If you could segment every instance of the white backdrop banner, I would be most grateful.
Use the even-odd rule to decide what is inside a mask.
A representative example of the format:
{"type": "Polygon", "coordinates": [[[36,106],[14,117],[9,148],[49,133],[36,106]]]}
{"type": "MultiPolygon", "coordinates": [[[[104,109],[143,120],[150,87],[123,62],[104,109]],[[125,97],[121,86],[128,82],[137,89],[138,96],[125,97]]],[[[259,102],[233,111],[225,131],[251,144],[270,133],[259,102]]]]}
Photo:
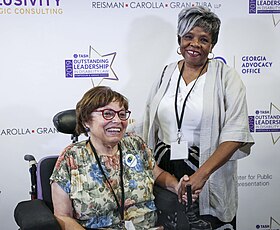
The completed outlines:
{"type": "Polygon", "coordinates": [[[215,56],[235,68],[240,74],[247,88],[247,92],[250,128],[256,143],[252,150],[252,155],[239,161],[239,193],[238,230],[256,230],[280,229],[280,175],[279,171],[280,155],[280,98],[279,94],[280,74],[280,4],[280,0],[190,1],[143,1],[113,0],[109,1],[75,0],[0,0],[0,26],[1,30],[0,47],[0,86],[1,108],[0,131],[1,155],[0,180],[0,217],[1,229],[8,230],[17,229],[13,216],[14,208],[19,201],[30,199],[30,179],[27,162],[23,159],[25,154],[33,154],[38,161],[43,156],[59,154],[65,146],[71,142],[70,135],[61,134],[54,128],[52,120],[54,115],[60,111],[75,108],[76,103],[86,91],[94,85],[107,85],[129,97],[133,121],[129,128],[133,130],[138,128],[137,124],[142,120],[146,98],[152,83],[166,64],[181,59],[176,52],[178,46],[176,34],[177,16],[182,8],[193,5],[202,5],[208,7],[222,19],[222,25],[218,42],[213,51],[215,56]]]}

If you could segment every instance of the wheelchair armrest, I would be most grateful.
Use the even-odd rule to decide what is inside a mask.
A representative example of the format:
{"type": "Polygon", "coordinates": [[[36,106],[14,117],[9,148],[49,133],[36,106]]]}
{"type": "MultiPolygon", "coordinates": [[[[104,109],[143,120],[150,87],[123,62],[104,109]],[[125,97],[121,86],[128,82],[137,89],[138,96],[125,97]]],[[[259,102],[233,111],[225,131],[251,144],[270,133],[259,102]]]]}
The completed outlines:
{"type": "Polygon", "coordinates": [[[55,217],[52,212],[42,200],[36,199],[38,200],[33,200],[23,201],[17,204],[17,205],[14,211],[14,217],[17,224],[20,228],[20,230],[51,230],[49,229],[55,230],[59,230],[61,229],[55,217]]]}

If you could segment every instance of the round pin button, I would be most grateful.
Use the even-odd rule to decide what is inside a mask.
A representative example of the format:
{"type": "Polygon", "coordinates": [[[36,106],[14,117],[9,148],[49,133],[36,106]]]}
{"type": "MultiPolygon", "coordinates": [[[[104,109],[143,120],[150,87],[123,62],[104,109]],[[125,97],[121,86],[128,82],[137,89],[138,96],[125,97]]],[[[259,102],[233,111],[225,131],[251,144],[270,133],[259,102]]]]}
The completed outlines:
{"type": "Polygon", "coordinates": [[[131,154],[127,154],[129,155],[126,155],[125,159],[125,163],[130,167],[135,167],[137,163],[137,160],[135,156],[131,154]]]}

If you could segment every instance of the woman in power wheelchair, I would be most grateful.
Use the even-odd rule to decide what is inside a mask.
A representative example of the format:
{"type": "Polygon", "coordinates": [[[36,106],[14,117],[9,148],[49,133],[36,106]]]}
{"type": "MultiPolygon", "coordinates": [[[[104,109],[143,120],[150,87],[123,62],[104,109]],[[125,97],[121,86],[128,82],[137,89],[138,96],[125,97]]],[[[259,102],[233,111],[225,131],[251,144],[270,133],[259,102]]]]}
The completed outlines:
{"type": "Polygon", "coordinates": [[[96,229],[102,228],[121,229],[149,229],[156,226],[156,210],[154,202],[153,189],[154,182],[159,185],[177,194],[181,184],[175,177],[159,168],[155,162],[151,151],[146,145],[141,138],[133,134],[127,134],[126,130],[130,113],[127,100],[123,95],[104,86],[97,86],[86,92],[76,107],[76,131],[78,135],[83,133],[89,135],[89,139],[70,145],[64,149],[57,162],[51,178],[52,196],[55,216],[63,229],[73,229],[96,229]]]}
{"type": "MultiPolygon", "coordinates": [[[[154,203],[153,188],[154,182],[159,185],[154,191],[157,195],[155,199],[156,205],[165,206],[160,209],[170,209],[186,208],[178,202],[177,196],[172,193],[178,193],[179,188],[186,185],[188,177],[184,177],[178,182],[173,176],[159,168],[155,163],[150,150],[140,137],[130,134],[125,134],[129,116],[128,103],[125,97],[107,87],[99,87],[91,88],[77,104],[76,111],[77,118],[76,136],[82,133],[89,134],[90,138],[88,140],[74,143],[65,148],[58,160],[51,178],[52,186],[52,198],[55,216],[60,225],[50,225],[46,227],[21,227],[22,230],[45,229],[95,229],[105,228],[118,229],[150,229],[156,225],[156,209],[154,203]],[[163,191],[160,187],[167,189],[163,191]]],[[[192,190],[188,190],[188,211],[185,218],[175,217],[186,221],[181,223],[158,219],[158,223],[166,229],[191,229],[186,216],[193,225],[197,227],[192,229],[210,229],[193,215],[191,211],[192,199],[197,199],[197,194],[190,195],[192,190]]],[[[15,211],[15,219],[20,227],[24,222],[19,216],[21,208],[17,207],[15,211]]],[[[186,196],[182,197],[186,202],[186,196]]],[[[51,221],[57,222],[50,217],[51,221]]],[[[41,215],[41,219],[46,218],[41,215]]]]}

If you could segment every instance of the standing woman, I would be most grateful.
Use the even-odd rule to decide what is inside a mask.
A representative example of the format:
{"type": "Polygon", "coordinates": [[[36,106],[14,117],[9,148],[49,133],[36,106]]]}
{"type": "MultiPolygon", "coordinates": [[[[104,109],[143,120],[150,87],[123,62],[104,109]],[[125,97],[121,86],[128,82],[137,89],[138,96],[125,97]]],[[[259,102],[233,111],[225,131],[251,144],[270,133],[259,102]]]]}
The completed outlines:
{"type": "Polygon", "coordinates": [[[201,218],[210,222],[214,230],[222,226],[229,229],[236,229],[236,218],[238,200],[237,187],[237,160],[250,154],[250,148],[254,142],[249,130],[245,87],[236,71],[222,62],[214,59],[212,51],[217,42],[220,26],[220,19],[214,13],[203,7],[198,6],[184,9],[179,13],[177,33],[179,46],[178,53],[183,56],[183,60],[167,65],[161,76],[154,85],[148,99],[143,133],[144,139],[154,150],[157,163],[161,168],[180,178],[185,174],[189,175],[189,182],[193,192],[201,190],[199,197],[199,214],[201,218]]]}

